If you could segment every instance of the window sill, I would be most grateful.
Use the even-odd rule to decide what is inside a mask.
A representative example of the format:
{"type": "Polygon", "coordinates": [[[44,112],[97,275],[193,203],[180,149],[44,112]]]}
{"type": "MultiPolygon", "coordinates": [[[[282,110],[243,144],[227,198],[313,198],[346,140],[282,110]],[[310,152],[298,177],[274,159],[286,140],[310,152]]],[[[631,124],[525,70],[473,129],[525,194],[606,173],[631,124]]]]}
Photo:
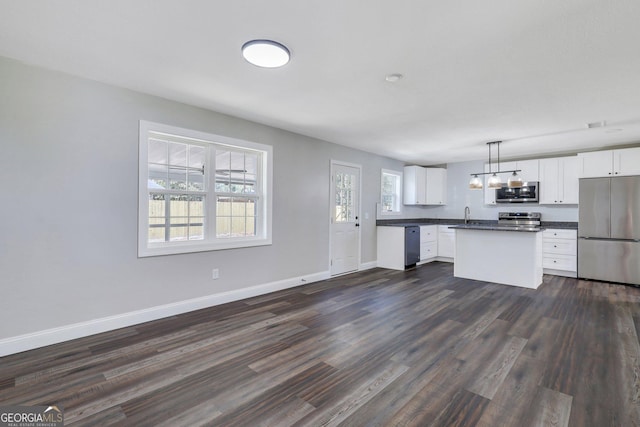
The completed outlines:
{"type": "Polygon", "coordinates": [[[211,242],[178,242],[171,244],[160,244],[156,246],[138,248],[138,258],[169,255],[183,254],[199,252],[222,250],[263,246],[272,245],[272,238],[258,238],[246,239],[230,239],[213,243],[211,242]]]}

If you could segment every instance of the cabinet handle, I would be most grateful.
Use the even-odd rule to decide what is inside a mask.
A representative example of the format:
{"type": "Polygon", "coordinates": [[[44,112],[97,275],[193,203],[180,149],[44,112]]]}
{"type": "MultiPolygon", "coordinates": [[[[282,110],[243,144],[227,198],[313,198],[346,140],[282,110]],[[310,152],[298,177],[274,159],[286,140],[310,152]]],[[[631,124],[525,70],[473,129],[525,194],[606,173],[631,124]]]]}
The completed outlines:
{"type": "Polygon", "coordinates": [[[554,244],[554,248],[557,248],[556,244],[555,246],[554,244]]]}
{"type": "Polygon", "coordinates": [[[552,262],[557,263],[557,261],[555,260],[552,262]]]}
{"type": "Polygon", "coordinates": [[[610,175],[611,175],[611,172],[607,173],[610,175]]]}

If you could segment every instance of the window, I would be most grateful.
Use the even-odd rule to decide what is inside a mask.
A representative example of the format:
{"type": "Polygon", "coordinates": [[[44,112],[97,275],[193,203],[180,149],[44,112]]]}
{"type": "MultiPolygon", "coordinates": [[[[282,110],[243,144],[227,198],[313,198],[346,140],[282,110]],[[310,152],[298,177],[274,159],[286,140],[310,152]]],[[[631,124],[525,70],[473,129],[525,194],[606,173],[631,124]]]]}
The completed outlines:
{"type": "Polygon", "coordinates": [[[401,213],[401,202],[402,180],[402,172],[400,172],[382,169],[381,180],[381,215],[396,215],[401,213]]]}
{"type": "Polygon", "coordinates": [[[254,246],[271,244],[271,180],[272,148],[265,145],[153,123],[141,121],[139,147],[139,238],[138,249],[139,257],[254,246]]]}

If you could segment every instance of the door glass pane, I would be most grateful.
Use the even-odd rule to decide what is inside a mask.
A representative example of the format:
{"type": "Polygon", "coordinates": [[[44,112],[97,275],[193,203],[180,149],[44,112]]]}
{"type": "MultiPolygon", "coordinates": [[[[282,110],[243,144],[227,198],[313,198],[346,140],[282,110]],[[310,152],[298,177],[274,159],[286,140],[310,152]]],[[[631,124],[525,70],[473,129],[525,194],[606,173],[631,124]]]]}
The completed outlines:
{"type": "Polygon", "coordinates": [[[354,222],[354,207],[352,183],[355,183],[355,175],[344,173],[337,173],[335,177],[335,222],[354,222]]]}

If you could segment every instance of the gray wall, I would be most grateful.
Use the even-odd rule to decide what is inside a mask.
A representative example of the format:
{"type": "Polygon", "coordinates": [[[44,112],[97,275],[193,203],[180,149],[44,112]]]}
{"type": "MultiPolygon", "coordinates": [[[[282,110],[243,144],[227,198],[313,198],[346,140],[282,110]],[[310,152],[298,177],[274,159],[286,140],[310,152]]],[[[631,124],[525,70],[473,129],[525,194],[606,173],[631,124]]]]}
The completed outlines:
{"type": "Polygon", "coordinates": [[[26,65],[0,57],[0,176],[3,188],[0,215],[0,269],[2,273],[0,307],[0,339],[61,326],[329,270],[329,176],[331,159],[361,164],[363,168],[362,213],[370,216],[362,221],[362,263],[376,261],[375,221],[381,168],[401,169],[401,162],[167,100],[26,65]],[[138,126],[141,119],[273,145],[274,153],[273,246],[137,259],[137,216],[138,126]],[[211,268],[220,268],[220,280],[211,280],[211,268]]]}

